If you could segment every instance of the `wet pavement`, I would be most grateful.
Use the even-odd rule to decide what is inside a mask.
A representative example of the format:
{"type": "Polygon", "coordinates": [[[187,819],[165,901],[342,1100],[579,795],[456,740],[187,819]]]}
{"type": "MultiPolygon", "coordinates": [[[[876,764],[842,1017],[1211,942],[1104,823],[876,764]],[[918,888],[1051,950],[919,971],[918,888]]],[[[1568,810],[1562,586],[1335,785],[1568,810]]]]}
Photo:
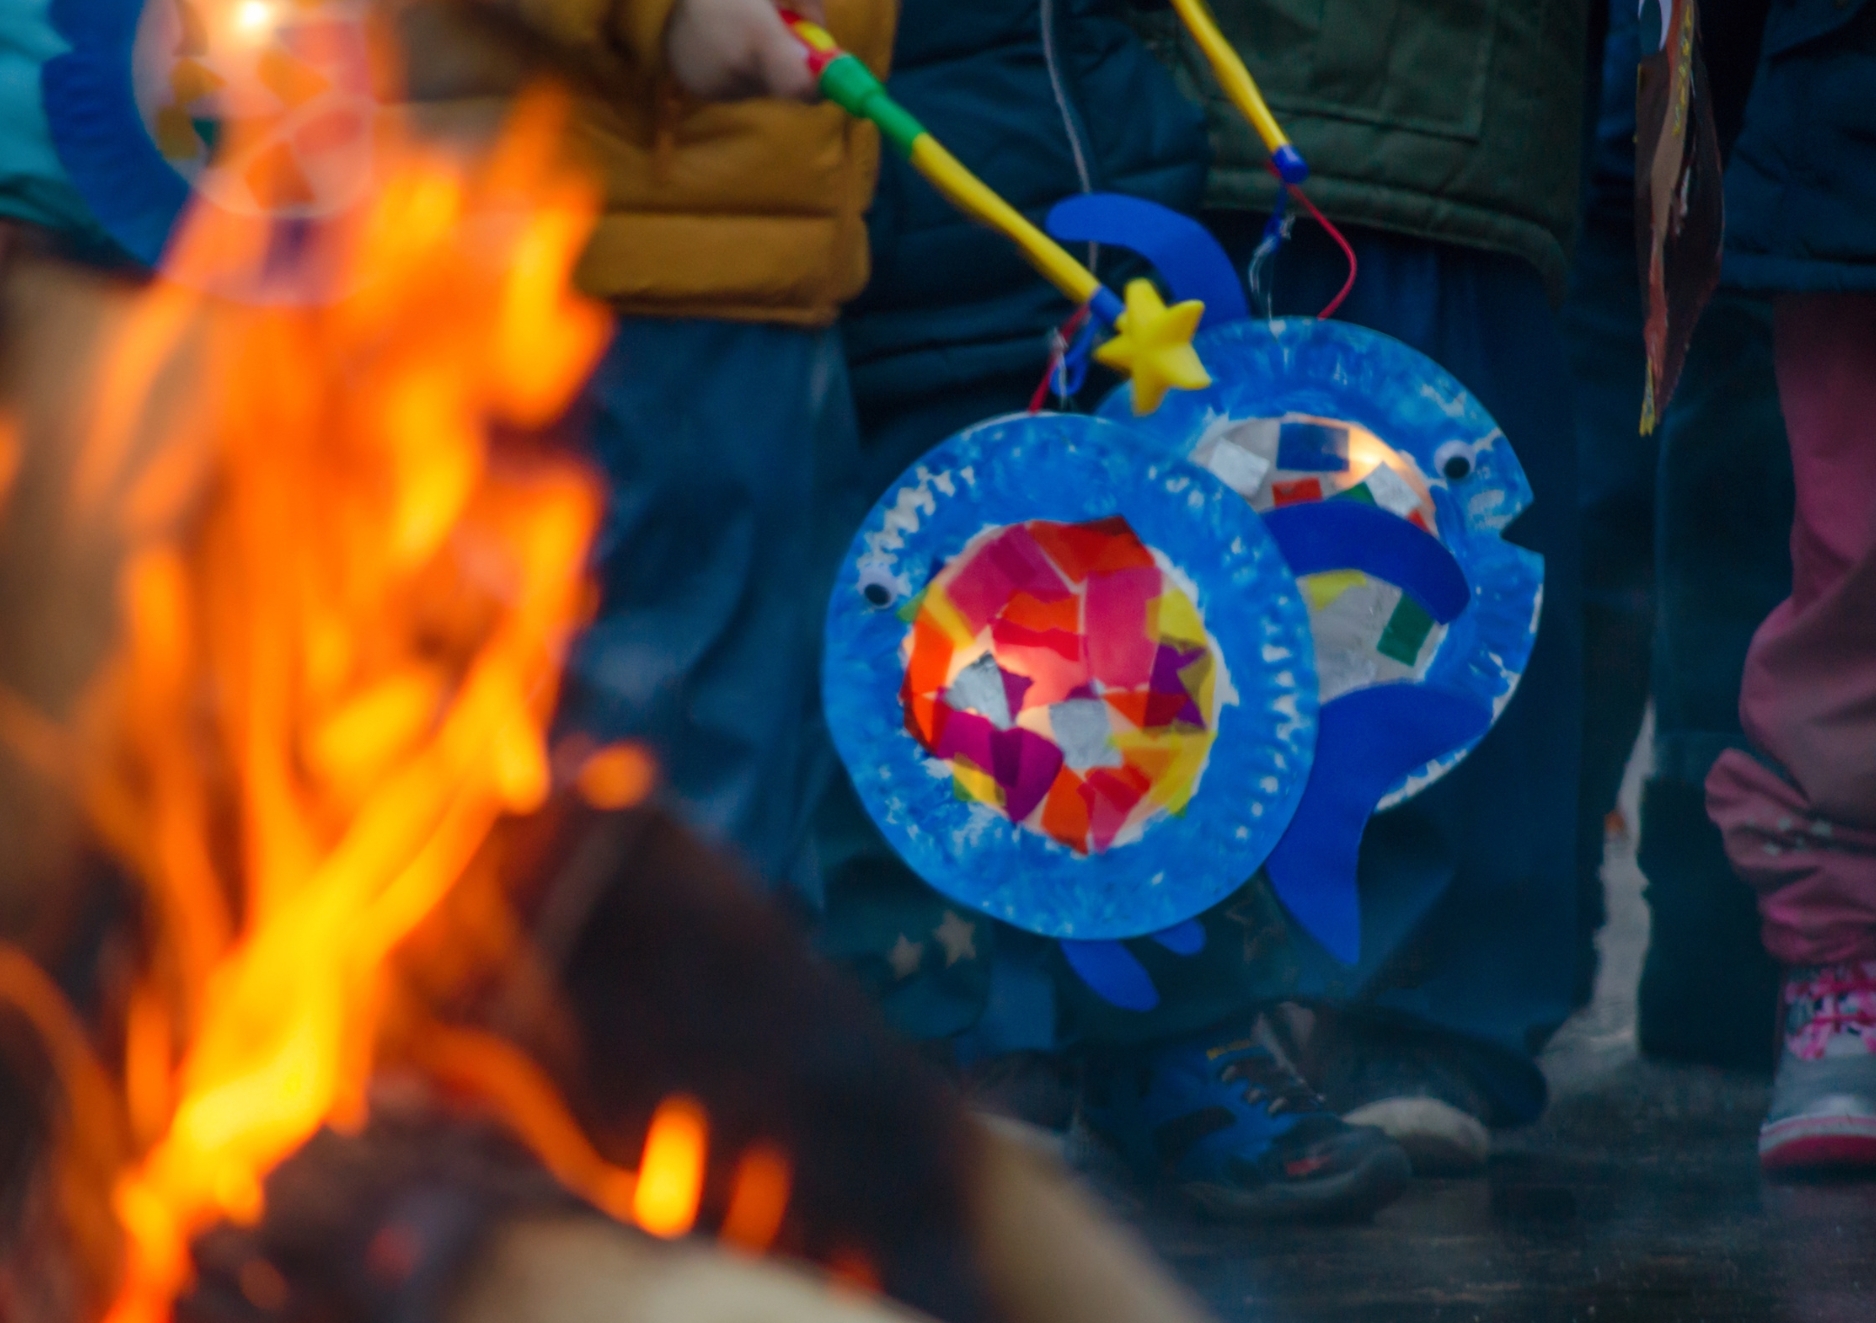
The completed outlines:
{"type": "Polygon", "coordinates": [[[1242,1229],[1207,1226],[1166,1207],[1134,1212],[1160,1253],[1230,1323],[1763,1323],[1876,1323],[1876,1182],[1791,1184],[1761,1181],[1754,1144],[1768,1089],[1765,1082],[1706,1069],[1655,1064],[1636,1056],[1633,1006],[1648,921],[1631,845],[1612,838],[1605,874],[1611,909],[1596,1000],[1561,1032],[1544,1058],[1554,1103],[1538,1126],[1499,1135],[1487,1174],[1470,1180],[1417,1181],[1404,1198],[1365,1226],[1242,1229]]]}

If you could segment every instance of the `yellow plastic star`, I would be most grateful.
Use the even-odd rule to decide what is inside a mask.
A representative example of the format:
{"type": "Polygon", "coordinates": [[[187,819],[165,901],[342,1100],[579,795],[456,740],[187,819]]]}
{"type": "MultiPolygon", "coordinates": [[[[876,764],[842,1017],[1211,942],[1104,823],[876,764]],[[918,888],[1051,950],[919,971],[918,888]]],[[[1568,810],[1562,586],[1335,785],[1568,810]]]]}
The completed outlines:
{"type": "Polygon", "coordinates": [[[1204,305],[1197,300],[1182,302],[1168,308],[1151,282],[1141,277],[1128,282],[1125,292],[1126,312],[1116,321],[1116,335],[1094,351],[1097,360],[1132,377],[1134,414],[1144,415],[1155,411],[1169,389],[1198,390],[1210,385],[1212,379],[1190,343],[1204,312],[1204,305]]]}

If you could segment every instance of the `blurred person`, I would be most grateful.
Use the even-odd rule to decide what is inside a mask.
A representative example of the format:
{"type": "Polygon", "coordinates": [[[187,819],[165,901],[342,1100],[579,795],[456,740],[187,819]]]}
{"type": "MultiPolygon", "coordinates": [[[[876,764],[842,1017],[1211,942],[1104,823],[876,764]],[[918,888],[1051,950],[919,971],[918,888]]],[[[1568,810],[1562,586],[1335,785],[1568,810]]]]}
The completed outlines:
{"type": "MultiPolygon", "coordinates": [[[[1132,1043],[1101,1071],[1091,1121],[1127,1148],[1160,1153],[1175,1182],[1241,1186],[1290,1099],[1243,1085],[1237,1054],[1258,1004],[1285,999],[1310,1004],[1298,1055],[1305,1075],[1347,1121],[1378,1126],[1405,1148],[1420,1173],[1480,1170],[1489,1150],[1489,1127],[1534,1120],[1547,1096],[1533,1055],[1574,1007],[1577,988],[1575,841],[1581,677],[1576,451],[1566,357],[1556,324],[1577,227],[1588,5],[1582,0],[1500,5],[1356,3],[1325,11],[1264,0],[1222,0],[1213,10],[1313,172],[1305,189],[1354,246],[1360,274],[1336,316],[1404,340],[1451,372],[1501,424],[1536,497],[1507,537],[1546,558],[1542,624],[1518,691],[1486,738],[1442,781],[1368,823],[1361,851],[1362,959],[1346,968],[1290,928],[1261,879],[1206,918],[1207,951],[1185,963],[1141,954],[1163,994],[1158,1011],[1128,1018],[1086,999],[1070,1009],[1082,1032],[1132,1043]]],[[[1258,244],[1277,192],[1262,143],[1217,89],[1202,59],[1169,19],[1166,30],[1193,92],[1209,110],[1215,157],[1206,196],[1207,220],[1242,270],[1258,244]]],[[[1342,251],[1305,216],[1274,260],[1272,314],[1312,316],[1331,302],[1350,272],[1342,251]]]]}
{"type": "MultiPolygon", "coordinates": [[[[1599,104],[1592,122],[1582,226],[1562,320],[1576,404],[1584,585],[1585,704],[1577,837],[1579,1000],[1589,996],[1595,972],[1594,933],[1602,925],[1605,831],[1649,703],[1654,707],[1653,747],[1636,828],[1652,921],[1636,1016],[1640,1049],[1651,1056],[1766,1072],[1772,1061],[1762,1015],[1773,999],[1778,970],[1759,945],[1756,913],[1727,862],[1718,830],[1707,817],[1702,783],[1721,750],[1744,745],[1735,700],[1749,638],[1759,622],[1789,591],[1790,466],[1773,367],[1771,306],[1765,294],[1723,283],[1697,325],[1675,394],[1654,434],[1639,434],[1645,367],[1635,240],[1635,88],[1640,51],[1636,13],[1629,0],[1610,0],[1599,104]]],[[[1701,35],[1720,154],[1729,159],[1742,122],[1768,2],[1702,6],[1701,35]]]]}
{"type": "MultiPolygon", "coordinates": [[[[414,55],[409,93],[425,123],[474,123],[492,92],[508,93],[529,68],[506,20],[519,21],[559,67],[583,77],[581,140],[605,181],[606,207],[579,270],[580,285],[619,313],[615,340],[585,393],[583,425],[613,490],[597,551],[601,565],[599,614],[572,657],[562,721],[600,740],[643,739],[658,753],[667,801],[694,827],[741,850],[758,876],[812,888],[806,817],[834,759],[818,724],[814,667],[831,566],[818,554],[817,515],[851,477],[857,434],[836,315],[868,278],[865,212],[877,176],[878,134],[818,97],[802,48],[769,0],[488,0],[484,5],[436,4],[407,19],[404,40],[414,55]],[[439,27],[476,36],[461,55],[440,57],[427,33],[439,27]]],[[[798,6],[880,73],[891,49],[896,6],[881,0],[814,0],[798,6]]]]}
{"type": "Polygon", "coordinates": [[[1784,967],[1782,1048],[1759,1146],[1767,1171],[1876,1167],[1876,148],[1876,6],[1864,0],[1797,0],[1772,8],[1742,133],[1728,169],[1725,274],[1733,284],[1772,293],[1775,364],[1795,483],[1790,592],[1752,636],[1738,709],[1750,747],[1722,752],[1706,779],[1707,804],[1733,866],[1757,893],[1765,949],[1784,967]]]}
{"type": "MultiPolygon", "coordinates": [[[[578,271],[581,286],[620,315],[612,347],[587,389],[579,417],[612,484],[599,613],[574,662],[563,720],[601,740],[638,737],[658,750],[668,799],[697,827],[740,848],[764,877],[790,879],[803,849],[809,786],[825,776],[832,755],[815,736],[813,656],[824,599],[814,551],[814,512],[851,470],[855,423],[834,318],[867,277],[864,213],[877,171],[877,133],[819,99],[801,47],[769,0],[424,0],[382,7],[399,24],[402,108],[421,131],[474,142],[486,138],[517,91],[539,77],[571,82],[579,103],[578,144],[602,178],[605,210],[578,271]]],[[[0,215],[27,222],[68,252],[130,265],[92,217],[58,161],[41,99],[39,68],[66,49],[44,0],[29,0],[0,19],[0,215]]],[[[896,14],[892,0],[800,0],[858,55],[883,71],[896,14]]]]}

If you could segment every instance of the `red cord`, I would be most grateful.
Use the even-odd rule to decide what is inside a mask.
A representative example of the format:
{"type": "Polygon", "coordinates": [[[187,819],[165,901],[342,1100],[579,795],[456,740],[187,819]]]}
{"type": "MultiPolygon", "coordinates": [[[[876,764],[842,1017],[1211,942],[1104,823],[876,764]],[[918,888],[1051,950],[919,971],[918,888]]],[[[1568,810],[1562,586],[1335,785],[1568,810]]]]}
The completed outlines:
{"type": "Polygon", "coordinates": [[[1358,262],[1353,249],[1339,229],[1326,217],[1297,185],[1287,185],[1290,193],[1307,208],[1314,219],[1318,222],[1341,249],[1348,263],[1348,276],[1340,290],[1317,316],[1321,319],[1327,319],[1341,306],[1351,291],[1358,275],[1358,262]]]}
{"type": "Polygon", "coordinates": [[[1046,403],[1050,385],[1056,370],[1057,357],[1052,355],[1041,381],[1032,395],[1027,411],[1031,416],[1040,413],[1046,403]]]}
{"type": "Polygon", "coordinates": [[[1341,306],[1351,291],[1358,275],[1358,262],[1353,249],[1339,230],[1316,206],[1297,185],[1284,183],[1273,161],[1266,161],[1266,168],[1292,196],[1302,204],[1342,250],[1349,267],[1347,279],[1339,292],[1318,314],[1319,319],[1327,319],[1341,306]]]}

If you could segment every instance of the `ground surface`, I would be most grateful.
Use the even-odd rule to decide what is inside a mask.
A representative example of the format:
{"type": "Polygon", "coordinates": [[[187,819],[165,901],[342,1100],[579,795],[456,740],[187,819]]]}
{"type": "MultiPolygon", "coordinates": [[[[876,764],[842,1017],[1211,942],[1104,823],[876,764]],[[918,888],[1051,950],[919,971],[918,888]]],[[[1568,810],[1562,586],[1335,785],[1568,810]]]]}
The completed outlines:
{"type": "Polygon", "coordinates": [[[1597,1000],[1566,1027],[1545,1056],[1554,1104],[1538,1126],[1499,1136],[1489,1172],[1477,1180],[1417,1181],[1405,1198],[1364,1227],[1225,1230],[1189,1220],[1173,1209],[1134,1210],[1153,1244],[1229,1323],[1746,1323],[1876,1323],[1876,1184],[1792,1185],[1761,1182],[1754,1140],[1765,1102],[1764,1084],[1714,1071],[1658,1065],[1636,1058],[1633,1003],[1648,921],[1631,844],[1612,837],[1606,873],[1611,909],[1597,1000]]]}

